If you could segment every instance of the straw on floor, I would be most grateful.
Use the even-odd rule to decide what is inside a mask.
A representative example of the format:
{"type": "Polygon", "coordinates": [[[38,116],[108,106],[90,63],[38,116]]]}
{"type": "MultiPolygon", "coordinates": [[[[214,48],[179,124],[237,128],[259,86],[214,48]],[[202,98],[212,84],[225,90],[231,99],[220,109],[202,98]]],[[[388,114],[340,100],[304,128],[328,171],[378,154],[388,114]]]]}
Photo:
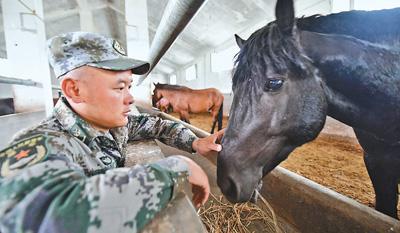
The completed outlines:
{"type": "Polygon", "coordinates": [[[274,211],[266,200],[260,195],[259,196],[261,200],[269,211],[265,211],[257,205],[252,203],[233,204],[228,202],[222,195],[217,197],[211,193],[208,203],[199,209],[198,213],[207,229],[211,233],[226,233],[224,232],[235,233],[266,232],[280,233],[283,231],[279,228],[274,211]]]}

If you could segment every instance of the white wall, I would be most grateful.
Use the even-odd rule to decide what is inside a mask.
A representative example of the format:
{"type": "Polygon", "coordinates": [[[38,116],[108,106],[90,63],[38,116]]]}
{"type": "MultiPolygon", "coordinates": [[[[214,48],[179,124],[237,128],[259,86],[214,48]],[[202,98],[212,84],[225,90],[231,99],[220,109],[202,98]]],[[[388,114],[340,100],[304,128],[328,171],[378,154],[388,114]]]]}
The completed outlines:
{"type": "Polygon", "coordinates": [[[152,74],[150,78],[151,82],[154,83],[169,83],[169,77],[166,75],[159,73],[155,73],[157,74],[152,74]]]}
{"type": "Polygon", "coordinates": [[[45,31],[43,22],[38,18],[43,18],[43,6],[41,0],[27,0],[23,2],[36,12],[37,17],[19,2],[12,0],[1,0],[2,6],[6,47],[7,51],[7,59],[0,59],[0,75],[8,77],[33,80],[42,84],[44,88],[39,88],[17,85],[10,86],[14,96],[14,103],[16,112],[32,111],[45,108],[48,115],[52,112],[52,105],[53,107],[51,88],[51,82],[46,51],[45,38],[45,31]]]}
{"type": "Polygon", "coordinates": [[[13,94],[11,89],[11,85],[7,84],[0,84],[0,99],[9,98],[13,98],[13,94]]]}
{"type": "MultiPolygon", "coordinates": [[[[228,70],[219,72],[211,72],[211,53],[207,52],[199,57],[189,65],[181,69],[176,72],[177,78],[177,84],[189,87],[193,89],[216,88],[224,94],[224,101],[223,112],[225,116],[228,116],[233,96],[231,93],[231,88],[232,84],[231,79],[232,75],[232,70],[228,70]],[[197,64],[197,76],[198,76],[196,80],[186,81],[185,70],[193,64],[197,64]]],[[[169,83],[169,79],[166,79],[165,83],[169,83]]]]}
{"type": "Polygon", "coordinates": [[[221,92],[227,94],[231,92],[231,70],[229,70],[218,72],[211,72],[211,53],[207,52],[199,57],[190,64],[178,70],[176,74],[177,76],[177,84],[187,86],[193,89],[198,89],[211,88],[211,87],[219,89],[221,92]],[[185,70],[189,67],[195,64],[197,65],[197,79],[189,81],[186,81],[185,70]]]}

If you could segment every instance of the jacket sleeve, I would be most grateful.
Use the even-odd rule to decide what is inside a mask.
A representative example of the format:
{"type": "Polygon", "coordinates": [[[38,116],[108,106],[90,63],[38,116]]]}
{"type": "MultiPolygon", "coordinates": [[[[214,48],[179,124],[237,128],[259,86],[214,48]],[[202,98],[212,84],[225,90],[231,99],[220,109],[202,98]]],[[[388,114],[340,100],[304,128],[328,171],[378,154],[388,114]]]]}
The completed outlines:
{"type": "MultiPolygon", "coordinates": [[[[139,165],[129,168],[121,168],[109,170],[103,174],[95,175],[90,177],[86,176],[80,166],[61,154],[51,153],[51,143],[48,138],[20,149],[16,143],[0,152],[0,233],[15,232],[136,232],[142,229],[154,216],[158,212],[165,207],[187,180],[188,170],[188,164],[178,157],[170,157],[155,163],[147,165],[139,165]]],[[[20,141],[19,144],[27,144],[30,142],[20,141]]]]}
{"type": "Polygon", "coordinates": [[[181,124],[168,120],[164,120],[158,117],[145,114],[130,116],[128,125],[129,135],[129,140],[152,139],[157,139],[166,144],[191,153],[195,152],[192,147],[193,141],[198,138],[192,131],[186,128],[181,124]]]}

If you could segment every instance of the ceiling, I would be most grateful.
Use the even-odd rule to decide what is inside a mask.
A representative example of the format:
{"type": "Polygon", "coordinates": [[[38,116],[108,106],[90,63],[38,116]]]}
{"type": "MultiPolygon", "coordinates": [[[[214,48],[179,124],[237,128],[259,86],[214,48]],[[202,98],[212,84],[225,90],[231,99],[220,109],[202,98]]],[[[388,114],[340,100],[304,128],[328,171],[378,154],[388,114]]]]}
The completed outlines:
{"type": "MultiPolygon", "coordinates": [[[[234,43],[233,35],[236,33],[244,37],[248,36],[250,32],[265,23],[274,19],[274,10],[275,0],[208,0],[157,65],[155,71],[165,74],[169,74],[185,66],[203,54],[234,43]]],[[[95,21],[93,30],[113,37],[126,45],[125,24],[125,5],[123,0],[43,0],[44,16],[47,38],[68,31],[80,31],[81,10],[92,14],[95,21]]],[[[147,0],[149,35],[150,43],[152,41],[162,17],[162,13],[168,3],[168,0],[147,0]]],[[[297,0],[296,5],[297,15],[320,13],[330,13],[330,0],[297,0]]],[[[0,18],[0,57],[6,57],[3,24],[0,18]]],[[[21,3],[25,0],[17,0],[21,3]]]]}

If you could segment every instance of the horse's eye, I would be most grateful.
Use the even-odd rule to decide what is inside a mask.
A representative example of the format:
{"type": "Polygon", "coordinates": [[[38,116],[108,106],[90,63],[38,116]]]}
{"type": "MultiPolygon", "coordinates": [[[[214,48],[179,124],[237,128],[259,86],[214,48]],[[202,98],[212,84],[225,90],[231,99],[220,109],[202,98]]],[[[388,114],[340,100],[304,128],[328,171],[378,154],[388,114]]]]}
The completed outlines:
{"type": "Polygon", "coordinates": [[[264,91],[275,91],[279,90],[282,86],[284,81],[281,79],[271,79],[267,81],[264,87],[264,91]]]}

